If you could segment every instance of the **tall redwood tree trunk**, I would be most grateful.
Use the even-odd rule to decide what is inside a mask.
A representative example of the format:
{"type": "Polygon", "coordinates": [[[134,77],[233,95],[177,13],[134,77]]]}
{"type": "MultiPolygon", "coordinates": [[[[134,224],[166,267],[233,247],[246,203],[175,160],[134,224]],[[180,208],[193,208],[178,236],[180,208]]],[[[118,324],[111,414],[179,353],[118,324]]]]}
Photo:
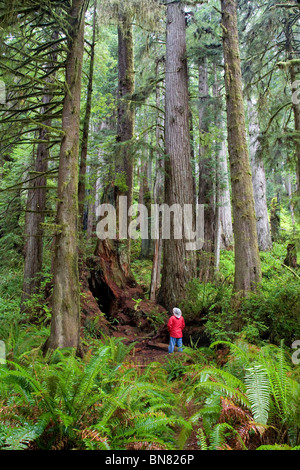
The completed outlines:
{"type": "Polygon", "coordinates": [[[134,59],[133,33],[132,26],[132,19],[130,14],[124,13],[120,18],[120,25],[118,29],[118,59],[119,79],[118,96],[119,100],[118,107],[117,139],[120,144],[116,158],[116,173],[118,178],[115,183],[116,187],[116,198],[120,195],[127,196],[127,202],[129,208],[132,203],[133,181],[134,159],[132,155],[131,142],[134,133],[135,117],[135,111],[133,103],[131,101],[131,97],[134,92],[135,84],[134,59]]]}
{"type": "Polygon", "coordinates": [[[96,26],[97,12],[96,14],[97,0],[94,1],[93,23],[92,44],[91,42],[90,60],[89,75],[88,82],[86,106],[85,115],[83,126],[81,150],[79,173],[78,196],[79,217],[80,229],[84,228],[84,206],[86,191],[87,158],[88,148],[89,134],[91,110],[92,106],[93,84],[94,67],[95,57],[96,33],[96,26]]]}
{"type": "MultiPolygon", "coordinates": [[[[34,172],[36,176],[32,183],[28,191],[25,221],[25,229],[24,268],[21,305],[21,311],[26,310],[26,302],[34,294],[38,294],[41,283],[41,276],[43,264],[43,230],[42,225],[45,221],[47,192],[47,180],[46,173],[48,169],[49,151],[49,142],[48,128],[51,127],[51,119],[45,119],[44,126],[39,131],[39,140],[34,167],[34,172]]],[[[49,104],[51,104],[52,97],[46,82],[44,95],[42,101],[41,115],[47,115],[49,104]]],[[[52,52],[49,52],[50,59],[46,69],[53,70],[56,62],[57,56],[54,45],[52,52]]],[[[52,36],[55,41],[58,37],[58,32],[55,31],[52,36]]],[[[48,78],[49,83],[55,79],[53,75],[48,78]]]]}
{"type": "MultiPolygon", "coordinates": [[[[164,129],[164,120],[160,113],[162,96],[161,98],[161,86],[157,80],[156,91],[156,105],[157,109],[156,126],[156,144],[157,150],[155,174],[155,178],[153,188],[153,196],[154,204],[162,204],[164,197],[164,161],[163,156],[165,152],[163,127],[164,129]]],[[[161,219],[160,221],[158,238],[155,240],[151,278],[150,290],[149,299],[155,301],[159,292],[161,277],[162,246],[161,223],[161,219]]],[[[156,68],[156,79],[158,80],[160,65],[159,61],[157,61],[156,68]]]]}
{"type": "Polygon", "coordinates": [[[235,0],[221,0],[225,77],[227,108],[228,148],[229,152],[232,192],[233,224],[235,243],[235,274],[234,287],[235,291],[243,293],[255,289],[261,281],[261,270],[257,236],[252,179],[246,135],[245,114],[243,98],[242,81],[239,47],[236,6],[235,0]]]}
{"type": "Polygon", "coordinates": [[[214,74],[215,76],[213,88],[214,106],[214,121],[215,125],[220,131],[221,143],[217,142],[215,144],[216,159],[215,184],[216,188],[215,213],[215,242],[214,246],[215,256],[215,267],[218,271],[220,258],[220,248],[227,249],[233,246],[233,237],[232,218],[231,203],[230,186],[227,159],[227,141],[225,135],[225,119],[223,109],[222,92],[219,81],[216,64],[214,64],[214,74]]]}
{"type": "Polygon", "coordinates": [[[200,102],[199,109],[199,125],[200,135],[199,158],[199,180],[198,203],[204,205],[204,243],[203,248],[200,254],[199,265],[199,276],[202,281],[206,282],[213,277],[214,271],[214,256],[215,234],[215,199],[214,195],[215,191],[215,162],[212,161],[212,156],[206,143],[209,130],[209,106],[208,102],[209,98],[208,73],[207,57],[204,57],[199,60],[199,98],[200,102]]]}
{"type": "MultiPolygon", "coordinates": [[[[47,194],[46,186],[47,182],[46,174],[48,167],[49,152],[47,141],[47,130],[44,128],[39,131],[39,140],[44,142],[38,142],[34,171],[40,175],[35,178],[28,192],[25,221],[25,255],[21,307],[22,311],[26,311],[26,302],[33,295],[38,293],[41,283],[41,275],[43,263],[43,234],[42,223],[44,223],[45,217],[46,196],[47,194]]],[[[44,107],[41,113],[45,112],[46,107],[50,100],[50,95],[43,98],[44,107]]],[[[43,124],[50,126],[51,122],[47,121],[43,124]]]]}
{"type": "Polygon", "coordinates": [[[261,145],[259,140],[260,134],[260,129],[258,117],[258,114],[255,108],[256,104],[252,96],[247,99],[249,123],[249,143],[251,167],[255,206],[257,232],[259,251],[268,251],[272,249],[272,243],[267,204],[266,189],[266,179],[263,159],[261,153],[261,145]]]}
{"type": "Polygon", "coordinates": [[[78,173],[80,117],[80,104],[82,65],[84,49],[84,30],[85,14],[88,2],[84,0],[73,0],[69,18],[69,34],[68,53],[66,63],[66,91],[63,108],[62,127],[64,134],[61,144],[59,168],[57,214],[56,220],[57,228],[53,265],[54,273],[54,281],[52,301],[51,333],[44,348],[54,349],[68,347],[78,348],[80,333],[80,309],[79,286],[78,255],[78,173]]]}
{"type": "MultiPolygon", "coordinates": [[[[168,4],[167,9],[166,61],[165,130],[165,142],[167,158],[165,164],[166,175],[165,180],[165,203],[170,207],[174,204],[180,205],[183,211],[184,204],[194,204],[194,199],[189,126],[189,108],[188,79],[186,55],[186,33],[185,16],[181,2],[168,4]]],[[[159,295],[159,303],[168,308],[176,306],[183,298],[186,284],[196,275],[195,251],[186,251],[186,241],[183,234],[182,239],[174,239],[174,224],[171,223],[171,239],[163,241],[163,260],[161,289],[159,295]]]]}
{"type": "MultiPolygon", "coordinates": [[[[134,70],[134,59],[133,38],[132,19],[131,14],[124,12],[119,16],[118,39],[118,71],[119,69],[118,97],[117,140],[118,146],[115,157],[115,170],[114,181],[106,188],[103,200],[104,203],[108,202],[113,203],[116,209],[117,221],[120,221],[120,210],[125,210],[120,205],[120,197],[127,197],[127,210],[132,204],[134,160],[131,149],[131,141],[134,133],[135,115],[135,111],[131,99],[135,87],[134,70]]],[[[107,239],[99,240],[95,252],[96,256],[100,256],[101,269],[106,269],[102,264],[104,252],[107,256],[111,256],[111,262],[114,266],[107,279],[112,275],[111,281],[114,282],[117,278],[119,284],[125,287],[128,283],[133,287],[135,283],[130,266],[130,238],[127,231],[125,235],[118,224],[117,227],[116,240],[107,239]]],[[[126,208],[126,214],[121,214],[122,220],[128,228],[131,219],[127,214],[126,208]]]]}
{"type": "Polygon", "coordinates": [[[100,307],[109,318],[117,318],[127,322],[122,315],[125,311],[126,316],[131,311],[127,304],[133,304],[132,299],[136,296],[143,296],[142,290],[137,284],[132,273],[130,263],[130,240],[128,229],[131,218],[128,214],[128,210],[132,204],[134,160],[131,144],[134,132],[135,116],[135,110],[131,99],[135,84],[132,16],[125,8],[119,16],[118,39],[118,105],[117,128],[117,144],[115,153],[114,170],[111,181],[105,188],[102,203],[108,203],[114,206],[116,213],[116,231],[114,238],[101,236],[97,242],[94,257],[89,260],[90,276],[90,285],[93,295],[99,299],[100,307]],[[119,201],[122,196],[122,205],[119,201]]]}

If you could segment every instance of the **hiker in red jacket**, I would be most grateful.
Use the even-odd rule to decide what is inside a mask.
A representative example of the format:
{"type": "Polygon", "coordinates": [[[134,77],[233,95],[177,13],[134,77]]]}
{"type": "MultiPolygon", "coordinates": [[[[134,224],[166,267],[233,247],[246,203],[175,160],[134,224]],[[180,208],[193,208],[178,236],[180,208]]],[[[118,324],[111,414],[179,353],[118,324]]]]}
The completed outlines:
{"type": "Polygon", "coordinates": [[[182,332],[185,327],[185,323],[181,310],[177,308],[173,308],[173,314],[170,318],[168,322],[168,328],[170,335],[170,341],[168,351],[168,353],[173,353],[174,351],[175,345],[178,347],[180,352],[182,352],[182,344],[183,346],[182,340],[183,334],[182,332]]]}

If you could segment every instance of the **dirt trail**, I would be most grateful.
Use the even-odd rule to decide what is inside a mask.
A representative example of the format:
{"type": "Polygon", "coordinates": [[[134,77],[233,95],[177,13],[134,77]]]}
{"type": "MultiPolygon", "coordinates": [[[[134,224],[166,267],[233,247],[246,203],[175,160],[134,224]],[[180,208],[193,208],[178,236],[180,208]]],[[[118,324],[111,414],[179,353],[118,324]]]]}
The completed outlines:
{"type": "MultiPolygon", "coordinates": [[[[137,365],[144,367],[153,362],[158,362],[162,363],[162,364],[168,360],[167,344],[164,344],[164,348],[154,345],[155,343],[153,341],[140,337],[135,339],[136,344],[131,354],[130,355],[130,359],[137,365]]],[[[129,344],[133,341],[124,340],[124,344],[129,344]]]]}

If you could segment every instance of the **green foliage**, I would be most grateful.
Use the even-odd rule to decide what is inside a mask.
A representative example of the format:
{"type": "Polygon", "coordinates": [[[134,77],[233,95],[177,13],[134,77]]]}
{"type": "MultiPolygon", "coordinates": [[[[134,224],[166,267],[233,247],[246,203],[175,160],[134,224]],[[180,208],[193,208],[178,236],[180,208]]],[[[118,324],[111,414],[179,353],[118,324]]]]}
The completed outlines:
{"type": "Polygon", "coordinates": [[[27,358],[23,355],[23,365],[10,362],[0,368],[2,407],[5,411],[1,416],[0,440],[2,449],[26,449],[29,445],[35,448],[65,448],[108,449],[125,449],[138,442],[148,443],[170,448],[175,444],[174,437],[175,426],[184,426],[184,422],[172,410],[176,402],[174,394],[159,382],[163,377],[158,373],[158,381],[146,370],[144,375],[138,374],[136,369],[127,366],[124,361],[131,348],[125,347],[120,339],[105,338],[91,356],[83,361],[75,356],[72,350],[59,350],[48,354],[44,360],[38,356],[27,358]],[[13,407],[19,411],[10,417],[7,411],[13,407]],[[18,425],[13,424],[17,418],[18,425]]]}
{"type": "Polygon", "coordinates": [[[48,418],[45,414],[36,424],[30,424],[25,422],[20,424],[13,428],[9,427],[10,426],[0,424],[0,449],[11,450],[25,450],[29,447],[32,442],[37,440],[41,436],[45,430],[46,426],[49,422],[48,418]]]}
{"type": "Polygon", "coordinates": [[[145,289],[149,288],[150,283],[151,279],[151,271],[152,265],[150,260],[144,259],[137,259],[140,255],[141,245],[141,239],[131,241],[132,247],[132,258],[133,256],[132,265],[132,269],[133,273],[139,284],[145,287],[145,289]]]}
{"type": "Polygon", "coordinates": [[[193,321],[198,319],[201,315],[205,315],[220,306],[230,298],[231,292],[231,288],[224,282],[215,284],[211,283],[200,283],[198,279],[192,279],[186,287],[185,299],[180,306],[180,308],[184,309],[185,317],[188,321],[193,321]]]}
{"type": "Polygon", "coordinates": [[[200,403],[200,409],[190,418],[189,423],[195,422],[195,419],[202,419],[203,430],[199,434],[200,443],[203,448],[216,449],[225,448],[233,439],[237,448],[248,448],[251,443],[251,435],[255,436],[261,444],[270,444],[287,445],[293,447],[299,444],[300,429],[299,412],[300,385],[297,370],[292,364],[283,346],[266,345],[260,348],[244,343],[216,342],[211,345],[212,348],[221,346],[229,348],[228,361],[225,366],[221,368],[216,366],[207,367],[193,368],[192,383],[187,382],[185,393],[189,400],[193,399],[200,403]]]}
{"type": "Polygon", "coordinates": [[[209,283],[200,283],[196,278],[187,285],[185,298],[181,305],[187,321],[193,323],[201,321],[201,324],[205,325],[205,331],[212,341],[221,340],[227,340],[232,341],[236,339],[242,334],[246,341],[259,344],[267,340],[279,346],[281,338],[285,339],[286,344],[290,344],[300,336],[300,326],[298,320],[300,312],[300,286],[298,276],[283,265],[286,254],[286,244],[275,244],[271,252],[260,254],[261,258],[263,277],[262,284],[256,292],[251,292],[244,298],[235,300],[232,289],[234,266],[234,253],[225,251],[221,255],[220,272],[217,279],[209,283]]]}
{"type": "Polygon", "coordinates": [[[171,382],[171,381],[180,379],[182,376],[186,374],[186,364],[184,363],[185,359],[186,358],[182,355],[178,357],[178,355],[174,356],[175,355],[169,355],[166,362],[163,366],[167,373],[168,381],[171,382]]]}
{"type": "Polygon", "coordinates": [[[246,370],[245,379],[246,389],[246,393],[248,397],[249,401],[251,405],[251,410],[255,421],[263,424],[267,424],[268,418],[270,395],[270,385],[267,372],[263,366],[259,365],[253,365],[252,367],[246,370]]]}

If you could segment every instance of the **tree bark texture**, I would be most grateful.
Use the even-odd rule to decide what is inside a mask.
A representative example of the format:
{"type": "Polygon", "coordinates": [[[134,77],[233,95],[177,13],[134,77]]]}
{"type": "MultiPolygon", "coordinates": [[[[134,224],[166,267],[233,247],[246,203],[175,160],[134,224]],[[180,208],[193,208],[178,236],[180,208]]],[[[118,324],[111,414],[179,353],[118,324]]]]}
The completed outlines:
{"type": "Polygon", "coordinates": [[[249,144],[252,173],[252,178],[254,195],[256,219],[256,223],[258,239],[259,251],[268,251],[272,249],[272,245],[271,234],[268,215],[266,192],[266,179],[264,165],[262,158],[259,138],[260,134],[260,130],[257,112],[255,108],[256,105],[250,97],[247,102],[248,104],[249,132],[249,137],[250,141],[249,144]]]}
{"type": "Polygon", "coordinates": [[[199,59],[199,127],[200,135],[199,158],[199,180],[198,203],[204,205],[204,243],[202,252],[200,253],[199,266],[199,276],[202,281],[206,282],[213,277],[214,269],[214,259],[215,227],[215,164],[212,160],[212,154],[209,148],[207,141],[209,130],[209,106],[208,102],[209,98],[208,75],[207,57],[199,59]]]}
{"type": "Polygon", "coordinates": [[[53,265],[54,269],[54,281],[52,301],[52,310],[51,333],[45,347],[52,349],[68,347],[78,348],[80,333],[80,309],[79,286],[78,255],[78,174],[80,115],[81,80],[84,45],[84,25],[87,2],[83,0],[73,0],[69,18],[69,36],[68,53],[66,63],[66,90],[63,107],[62,126],[64,135],[61,143],[59,167],[57,214],[56,218],[57,230],[53,265]]]}
{"type": "Polygon", "coordinates": [[[219,195],[218,200],[220,219],[220,225],[221,247],[224,249],[228,249],[233,246],[233,241],[232,210],[231,206],[230,185],[230,180],[228,172],[227,155],[227,145],[225,140],[221,143],[221,147],[217,157],[218,161],[218,174],[219,195]]]}
{"type": "MultiPolygon", "coordinates": [[[[134,58],[133,41],[132,20],[131,16],[125,12],[119,17],[118,38],[118,69],[119,73],[118,92],[117,142],[119,144],[115,157],[115,174],[114,181],[109,184],[104,191],[103,203],[112,203],[116,209],[117,220],[119,220],[119,213],[120,209],[119,200],[120,196],[127,196],[127,209],[132,205],[133,177],[134,160],[131,150],[131,142],[134,131],[135,112],[131,100],[135,85],[134,70],[134,58]]],[[[117,236],[115,240],[106,239],[104,240],[98,240],[95,252],[95,254],[99,259],[99,268],[103,282],[114,283],[117,277],[124,289],[135,287],[136,283],[132,274],[130,266],[130,238],[127,232],[127,237],[123,238],[117,226],[117,236]],[[109,254],[111,257],[112,270],[107,270],[107,264],[106,259],[109,254]],[[102,252],[106,254],[105,259],[101,257],[102,252]],[[109,280],[109,273],[113,276],[109,280]]],[[[129,226],[131,218],[126,214],[121,216],[127,219],[127,227],[129,226]]]]}
{"type": "MultiPolygon", "coordinates": [[[[149,155],[146,162],[142,165],[140,173],[140,184],[139,199],[139,203],[145,206],[148,210],[148,214],[152,213],[151,212],[151,205],[152,201],[151,186],[152,160],[151,155],[149,155]]],[[[141,238],[141,244],[140,259],[151,259],[153,255],[153,242],[151,239],[151,227],[150,220],[148,220],[148,238],[141,238]]]]}
{"type": "MultiPolygon", "coordinates": [[[[41,275],[43,263],[43,232],[42,223],[44,223],[45,217],[46,195],[47,191],[46,189],[47,179],[45,174],[48,168],[48,164],[49,152],[47,142],[47,130],[44,128],[39,131],[39,140],[44,141],[38,143],[34,172],[41,174],[34,179],[31,188],[28,192],[25,221],[25,255],[21,307],[22,311],[26,310],[26,303],[32,295],[38,293],[41,282],[41,275]]],[[[45,96],[43,100],[45,107],[51,100],[50,96],[45,96]]],[[[43,124],[49,126],[52,124],[48,121],[43,124]]]]}
{"type": "Polygon", "coordinates": [[[85,116],[83,126],[80,163],[79,172],[78,197],[79,217],[80,229],[84,228],[84,206],[86,191],[86,184],[87,162],[88,144],[89,136],[90,120],[92,104],[93,86],[94,65],[95,59],[96,30],[96,20],[97,18],[96,9],[97,4],[96,0],[94,4],[93,21],[93,31],[90,56],[90,63],[88,83],[86,105],[85,116]]]}
{"type": "MultiPolygon", "coordinates": [[[[288,57],[288,60],[292,61],[296,57],[297,57],[298,52],[294,50],[293,42],[295,42],[291,25],[292,24],[287,20],[284,31],[286,39],[286,49],[288,57]]],[[[300,140],[298,136],[294,139],[295,145],[296,167],[297,189],[298,194],[300,190],[300,140]]],[[[294,127],[297,135],[300,133],[300,107],[296,100],[292,100],[292,105],[294,120],[294,127]]],[[[297,78],[296,68],[293,62],[291,62],[289,66],[289,70],[291,85],[292,89],[296,82],[297,78]]]]}
{"type": "Polygon", "coordinates": [[[216,189],[215,204],[215,241],[214,245],[215,257],[215,268],[218,270],[220,258],[220,249],[230,249],[233,245],[233,236],[232,217],[231,202],[229,174],[227,160],[227,144],[225,136],[225,127],[224,125],[225,119],[223,111],[222,94],[217,75],[217,71],[216,64],[214,64],[214,72],[215,76],[213,88],[214,106],[214,119],[216,128],[220,129],[222,139],[221,143],[215,142],[216,161],[215,182],[216,189]]]}
{"type": "Polygon", "coordinates": [[[118,107],[117,141],[121,144],[117,153],[116,164],[116,173],[120,180],[116,182],[117,190],[118,194],[127,195],[128,207],[132,205],[133,178],[134,158],[133,158],[130,144],[134,133],[135,111],[131,99],[135,87],[134,64],[133,36],[132,25],[132,20],[130,15],[124,13],[120,19],[120,25],[118,29],[118,61],[119,79],[118,96],[119,100],[118,107]]]}
{"type": "MultiPolygon", "coordinates": [[[[185,17],[181,2],[167,5],[166,65],[165,126],[165,141],[167,158],[165,164],[165,203],[170,207],[174,204],[178,204],[183,208],[184,204],[193,204],[194,200],[189,127],[188,74],[187,75],[185,17]]],[[[168,308],[174,307],[182,300],[186,284],[196,275],[196,269],[195,252],[186,250],[186,239],[173,239],[174,229],[171,223],[171,240],[163,240],[163,260],[161,289],[159,295],[159,303],[168,308]]]]}
{"type": "MultiPolygon", "coordinates": [[[[47,192],[47,180],[46,173],[48,169],[49,149],[49,137],[47,128],[51,127],[51,120],[45,119],[44,126],[39,131],[39,140],[34,167],[34,171],[37,177],[32,182],[31,187],[28,191],[25,221],[25,229],[24,268],[21,307],[22,311],[26,309],[26,301],[30,299],[31,295],[38,293],[41,283],[41,276],[43,264],[43,230],[42,225],[45,220],[45,215],[47,192]]],[[[52,99],[46,83],[45,88],[45,94],[42,100],[41,115],[46,114],[52,99]]],[[[47,68],[51,71],[54,67],[57,55],[54,48],[50,53],[50,59],[47,68]]],[[[54,40],[58,38],[58,33],[54,31],[53,36],[54,40]]],[[[54,79],[53,75],[49,79],[49,83],[54,79]]]]}
{"type": "MultiPolygon", "coordinates": [[[[153,189],[153,199],[155,204],[162,204],[164,197],[164,163],[163,154],[165,153],[164,142],[164,136],[162,130],[164,127],[164,121],[159,110],[161,107],[161,87],[157,80],[156,93],[156,105],[157,109],[156,128],[156,142],[157,152],[155,174],[153,189]]],[[[162,246],[161,229],[161,222],[160,220],[159,235],[157,241],[155,239],[151,279],[149,299],[155,301],[159,292],[161,277],[162,246]]],[[[159,60],[156,65],[156,79],[158,79],[160,65],[159,60]]]]}
{"type": "Polygon", "coordinates": [[[243,98],[242,81],[237,23],[236,0],[221,0],[222,14],[223,44],[225,72],[225,81],[227,109],[228,146],[229,154],[232,192],[233,224],[235,243],[235,271],[234,290],[243,293],[255,289],[261,281],[261,270],[257,236],[253,189],[246,135],[245,114],[243,98]]]}

